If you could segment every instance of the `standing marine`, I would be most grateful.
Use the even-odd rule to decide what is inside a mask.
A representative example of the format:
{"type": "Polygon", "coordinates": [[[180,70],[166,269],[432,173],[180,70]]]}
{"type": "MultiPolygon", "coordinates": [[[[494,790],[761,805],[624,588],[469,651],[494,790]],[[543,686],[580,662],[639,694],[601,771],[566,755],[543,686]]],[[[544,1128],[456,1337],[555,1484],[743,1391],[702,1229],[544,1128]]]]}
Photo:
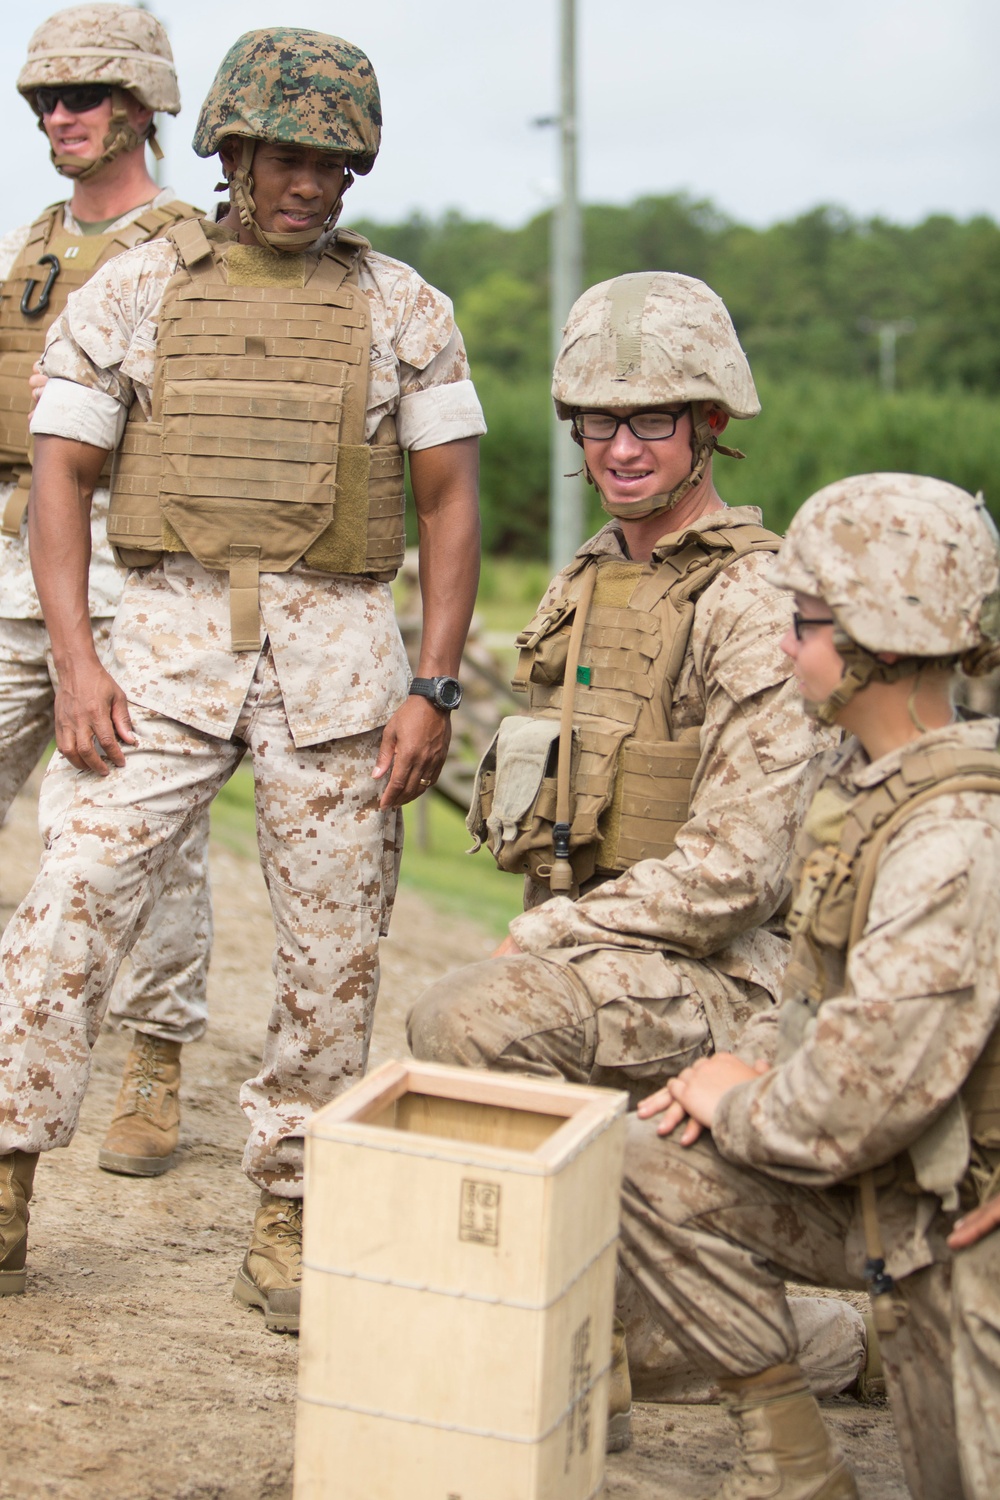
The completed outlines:
{"type": "Polygon", "coordinates": [[[1000,758],[996,719],[961,720],[952,703],[958,671],[986,672],[1000,656],[1000,551],[983,502],[944,481],[906,474],[868,474],[834,483],[810,498],[795,517],[771,576],[795,596],[795,622],[782,641],[807,704],[851,736],[831,757],[798,839],[792,951],[780,1010],[751,1022],[733,1054],[700,1059],[641,1106],[630,1130],[623,1198],[622,1263],[652,1312],[722,1388],[738,1428],[741,1454],[719,1500],[854,1500],[858,1491],[803,1379],[783,1278],[869,1291],[908,1488],[916,1500],[986,1500],[1000,1492],[1000,1242],[988,1209],[1000,1187],[1000,758]]]}
{"type": "Polygon", "coordinates": [[[253,761],[260,854],[276,927],[275,996],[258,1073],[240,1091],[249,1131],[243,1167],[261,1193],[250,1246],[236,1280],[236,1299],[262,1308],[270,1329],[297,1328],[301,1269],[303,1131],[312,1112],[365,1071],[378,979],[378,943],[391,914],[401,843],[401,806],[434,781],[446,755],[461,655],[478,581],[478,438],[485,426],[449,301],[408,268],[336,226],[347,186],[374,166],[382,124],[377,79],[366,55],[346,41],[313,31],[277,27],[245,33],[227,53],[202,109],[194,140],[199,156],[219,154],[232,202],[221,225],[194,218],[108,264],[70,302],[51,332],[42,368],[49,379],[32,422],[37,452],[30,522],[35,571],[58,670],[56,779],[72,783],[71,805],[1,946],[0,1159],[14,1206],[0,1222],[8,1289],[22,1286],[28,1197],[39,1152],[67,1143],[74,1132],[105,990],[126,951],[142,900],[162,884],[170,856],[246,754],[253,761]],[[129,571],[105,666],[97,659],[81,602],[87,501],[109,452],[116,452],[108,533],[129,571]],[[404,552],[404,460],[408,462],[418,526],[424,628],[417,677],[412,684],[388,586],[404,552]]]}
{"type": "MultiPolygon", "coordinates": [[[[96,270],[122,251],[156,238],[197,211],[176,199],[172,188],[159,189],[146,168],[146,145],[156,148],[154,113],[178,113],[180,100],[171,51],[164,29],[151,15],[129,4],[91,4],[56,13],[34,31],[17,84],[50,144],[52,163],[71,185],[71,196],[44,209],[34,221],[0,237],[0,822],[54,736],[56,692],[52,651],[31,572],[27,533],[27,505],[32,473],[29,380],[50,328],[70,297],[96,270]]],[[[154,1176],[170,1168],[179,1136],[180,1046],[203,1035],[207,1021],[206,982],[212,935],[207,856],[208,814],[198,817],[172,857],[170,873],[132,948],[130,968],[110,1003],[115,1022],[135,1032],[111,1126],[99,1153],[99,1164],[109,1171],[154,1176]]],[[[106,536],[109,470],[106,466],[94,488],[86,607],[97,649],[104,651],[123,585],[106,536]]],[[[55,825],[63,808],[47,794],[40,808],[43,831],[55,825]]],[[[73,431],[82,442],[90,439],[84,416],[73,431]]]]}

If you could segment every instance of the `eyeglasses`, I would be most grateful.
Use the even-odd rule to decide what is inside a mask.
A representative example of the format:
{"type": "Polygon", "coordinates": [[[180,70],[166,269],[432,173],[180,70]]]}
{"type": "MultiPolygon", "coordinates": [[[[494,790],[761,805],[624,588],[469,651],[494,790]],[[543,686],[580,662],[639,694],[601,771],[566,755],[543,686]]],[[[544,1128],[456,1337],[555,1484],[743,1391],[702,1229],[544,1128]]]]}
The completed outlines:
{"type": "Polygon", "coordinates": [[[34,92],[34,102],[37,112],[42,116],[53,114],[60,100],[67,112],[73,114],[85,113],[94,109],[111,96],[111,86],[96,84],[84,84],[82,85],[59,85],[52,87],[39,87],[34,92]]]}
{"type": "Polygon", "coordinates": [[[626,425],[635,437],[641,441],[658,441],[667,439],[674,435],[677,421],[686,408],[676,411],[650,411],[636,412],[629,416],[617,416],[607,411],[579,411],[572,416],[572,427],[579,438],[598,441],[609,441],[615,437],[621,425],[626,425]]]}
{"type": "Polygon", "coordinates": [[[793,629],[796,638],[800,643],[803,639],[803,631],[808,627],[815,627],[836,624],[835,620],[831,617],[807,617],[797,612],[793,612],[793,629]]]}

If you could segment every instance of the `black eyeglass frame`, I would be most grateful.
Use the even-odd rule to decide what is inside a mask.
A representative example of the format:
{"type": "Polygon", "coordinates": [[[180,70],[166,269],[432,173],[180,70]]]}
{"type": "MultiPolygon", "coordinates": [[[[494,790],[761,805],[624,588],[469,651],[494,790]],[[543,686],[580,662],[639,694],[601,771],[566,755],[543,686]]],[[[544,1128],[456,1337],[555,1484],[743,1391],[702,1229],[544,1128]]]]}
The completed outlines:
{"type": "Polygon", "coordinates": [[[96,108],[113,94],[110,85],[96,84],[70,84],[38,87],[33,91],[32,102],[36,112],[40,117],[52,114],[61,101],[69,114],[85,114],[96,108]]]}
{"type": "Polygon", "coordinates": [[[804,638],[802,632],[805,627],[832,625],[836,623],[833,617],[807,617],[796,611],[792,615],[793,628],[796,639],[801,643],[804,638]]]}
{"type": "Polygon", "coordinates": [[[666,440],[674,436],[678,420],[688,408],[684,407],[677,411],[643,411],[635,412],[628,416],[617,416],[606,410],[583,410],[572,413],[571,424],[575,436],[580,440],[607,442],[614,440],[621,425],[626,425],[632,434],[641,442],[656,442],[666,440]],[[672,425],[670,431],[651,436],[637,431],[634,425],[635,419],[654,415],[659,418],[672,418],[672,425]],[[580,421],[588,417],[599,417],[614,423],[614,429],[610,434],[602,436],[588,435],[581,429],[580,421]]]}

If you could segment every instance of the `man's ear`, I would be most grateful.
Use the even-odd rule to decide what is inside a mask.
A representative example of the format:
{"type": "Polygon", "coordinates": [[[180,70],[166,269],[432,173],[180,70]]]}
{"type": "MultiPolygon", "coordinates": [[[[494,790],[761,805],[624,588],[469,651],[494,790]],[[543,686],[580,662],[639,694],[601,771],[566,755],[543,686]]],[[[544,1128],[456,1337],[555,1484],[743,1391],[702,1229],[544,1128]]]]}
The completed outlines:
{"type": "Polygon", "coordinates": [[[715,436],[720,435],[726,428],[730,419],[729,414],[718,407],[708,407],[706,414],[709,427],[715,436]]]}
{"type": "Polygon", "coordinates": [[[886,665],[895,665],[900,659],[900,654],[895,652],[880,652],[875,654],[877,660],[886,665]]]}
{"type": "Polygon", "coordinates": [[[224,174],[228,179],[236,169],[237,161],[238,144],[235,138],[230,136],[223,139],[220,143],[218,153],[224,174]]]}

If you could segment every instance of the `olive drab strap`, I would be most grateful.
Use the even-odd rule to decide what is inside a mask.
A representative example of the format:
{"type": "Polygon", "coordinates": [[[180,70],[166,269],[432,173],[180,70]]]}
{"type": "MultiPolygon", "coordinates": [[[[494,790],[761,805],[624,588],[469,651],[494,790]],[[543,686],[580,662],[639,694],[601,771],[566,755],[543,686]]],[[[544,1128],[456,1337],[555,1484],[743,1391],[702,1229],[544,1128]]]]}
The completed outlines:
{"type": "Polygon", "coordinates": [[[609,878],[644,858],[666,858],[688,816],[691,784],[701,758],[698,726],[675,732],[671,702],[685,662],[697,597],[723,569],[753,550],[777,551],[779,539],[756,525],[738,525],[705,532],[689,531],[668,539],[646,564],[596,551],[581,551],[561,576],[561,591],[542,606],[517,639],[519,657],[513,687],[527,693],[531,723],[560,722],[555,776],[549,764],[552,736],[541,732],[499,736],[481,765],[468,825],[479,845],[485,838],[501,868],[526,873],[553,890],[575,891],[592,878],[609,878]],[[525,801],[527,756],[537,760],[534,796],[525,801]]]}
{"type": "Polygon", "coordinates": [[[166,288],[160,310],[150,420],[134,403],[115,459],[108,536],[126,566],[149,566],[165,552],[189,552],[206,568],[229,573],[233,650],[260,649],[259,573],[286,571],[300,561],[321,572],[391,579],[405,550],[403,460],[392,417],[383,418],[370,444],[365,440],[371,324],[368,300],[358,284],[358,265],[368,243],[359,236],[344,233],[320,254],[280,254],[211,235],[214,228],[192,220],[172,233],[181,264],[166,288]]]}
{"type": "Polygon", "coordinates": [[[28,425],[32,402],[28,381],[35,363],[43,353],[48,329],[65,307],[72,292],[85,284],[99,267],[123,251],[154,238],[198,212],[191,206],[176,200],[160,207],[147,209],[123,228],[100,235],[71,234],[64,229],[65,203],[51,204],[32,224],[25,244],[0,291],[0,480],[17,480],[17,487],[7,502],[0,527],[5,535],[19,536],[31,483],[31,449],[28,425]]]}

